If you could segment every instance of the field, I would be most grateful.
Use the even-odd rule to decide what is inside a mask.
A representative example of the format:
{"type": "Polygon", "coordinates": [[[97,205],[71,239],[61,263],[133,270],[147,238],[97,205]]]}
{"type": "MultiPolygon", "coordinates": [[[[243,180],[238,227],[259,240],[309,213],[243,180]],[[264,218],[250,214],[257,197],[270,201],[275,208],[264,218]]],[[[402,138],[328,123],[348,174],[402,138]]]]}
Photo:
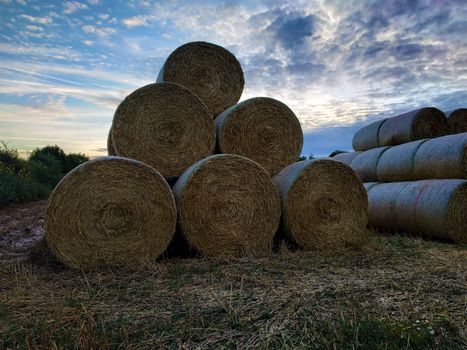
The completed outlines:
{"type": "Polygon", "coordinates": [[[350,250],[340,254],[294,251],[283,246],[268,258],[258,259],[165,258],[138,271],[110,269],[87,272],[68,269],[34,247],[40,240],[46,202],[16,205],[0,210],[0,348],[74,348],[78,349],[105,348],[152,349],[156,348],[243,349],[462,349],[466,347],[466,307],[467,247],[443,242],[425,240],[404,235],[392,235],[369,231],[368,243],[359,250],[350,250]]]}

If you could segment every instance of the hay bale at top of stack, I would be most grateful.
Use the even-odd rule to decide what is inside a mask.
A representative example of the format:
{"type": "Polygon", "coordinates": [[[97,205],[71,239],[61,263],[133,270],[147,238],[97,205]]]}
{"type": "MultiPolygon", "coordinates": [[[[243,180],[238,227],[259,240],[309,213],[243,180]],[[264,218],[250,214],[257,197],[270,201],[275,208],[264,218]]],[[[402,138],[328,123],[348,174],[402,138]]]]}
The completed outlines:
{"type": "Polygon", "coordinates": [[[339,162],[325,159],[296,162],[288,166],[273,178],[279,190],[282,204],[282,225],[287,236],[305,249],[332,250],[339,249],[349,246],[357,246],[363,243],[364,237],[364,230],[367,223],[367,210],[368,206],[367,195],[362,183],[350,167],[339,162]]]}
{"type": "Polygon", "coordinates": [[[114,156],[116,155],[115,152],[113,145],[112,136],[112,128],[110,128],[109,131],[107,139],[107,148],[108,156],[114,156]]]}
{"type": "Polygon", "coordinates": [[[429,180],[395,183],[381,183],[368,189],[369,207],[369,221],[371,225],[388,227],[439,238],[450,239],[460,243],[467,243],[467,207],[467,181],[459,179],[446,179],[442,180],[429,180]]]}
{"type": "Polygon", "coordinates": [[[220,46],[205,42],[191,42],[181,46],[171,53],[165,62],[158,75],[157,82],[171,82],[179,84],[186,87],[199,96],[207,106],[213,118],[231,106],[238,102],[241,96],[244,85],[244,75],[240,64],[233,54],[224,48],[220,46]]]}
{"type": "Polygon", "coordinates": [[[353,146],[356,151],[365,151],[376,147],[397,145],[420,139],[439,137],[448,134],[449,130],[449,125],[443,112],[433,107],[429,107],[419,109],[390,118],[378,121],[368,125],[356,132],[353,138],[353,146]]]}
{"type": "Polygon", "coordinates": [[[292,110],[283,103],[274,99],[265,97],[257,97],[249,99],[229,108],[216,118],[217,143],[218,151],[225,153],[237,154],[252,159],[262,166],[273,176],[286,166],[299,159],[303,143],[303,134],[300,123],[292,110]]]}
{"type": "Polygon", "coordinates": [[[137,264],[153,260],[163,253],[174,234],[176,223],[176,213],[175,202],[169,186],[160,173],[149,166],[138,161],[117,157],[100,157],[82,164],[66,175],[54,190],[50,198],[46,214],[45,229],[45,237],[50,247],[59,260],[72,267],[89,268],[105,265],[118,265],[137,264]]]}
{"type": "Polygon", "coordinates": [[[271,251],[273,237],[278,227],[280,218],[280,200],[276,189],[266,170],[252,160],[237,155],[225,154],[211,156],[198,162],[190,167],[178,180],[173,189],[177,204],[180,228],[190,246],[205,255],[218,256],[266,255],[271,251]]]}
{"type": "Polygon", "coordinates": [[[446,114],[450,128],[450,132],[454,134],[467,132],[467,108],[461,108],[446,112],[446,114]]]}
{"type": "Polygon", "coordinates": [[[176,178],[193,163],[213,153],[215,148],[215,125],[205,105],[196,95],[186,88],[176,84],[168,83],[157,83],[147,85],[133,92],[122,101],[115,112],[112,127],[112,136],[113,146],[117,155],[139,160],[155,168],[166,178],[176,178]]]}

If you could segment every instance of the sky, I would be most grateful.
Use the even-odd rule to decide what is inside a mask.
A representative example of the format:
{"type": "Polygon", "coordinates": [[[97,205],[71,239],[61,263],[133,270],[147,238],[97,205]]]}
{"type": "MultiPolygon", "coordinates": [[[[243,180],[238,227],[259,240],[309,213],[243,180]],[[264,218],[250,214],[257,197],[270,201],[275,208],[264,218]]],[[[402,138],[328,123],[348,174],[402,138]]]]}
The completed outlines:
{"type": "Polygon", "coordinates": [[[155,81],[165,59],[178,46],[191,41],[208,41],[225,47],[237,57],[243,68],[246,82],[241,101],[256,96],[268,96],[282,101],[292,109],[300,120],[304,133],[303,155],[326,156],[335,149],[350,150],[352,134],[366,123],[424,106],[434,106],[444,111],[467,106],[467,0],[416,0],[358,1],[318,0],[206,1],[98,0],[62,1],[0,0],[0,140],[24,153],[39,147],[55,143],[68,152],[80,152],[92,156],[105,155],[107,134],[116,108],[121,100],[135,89],[155,81]]]}

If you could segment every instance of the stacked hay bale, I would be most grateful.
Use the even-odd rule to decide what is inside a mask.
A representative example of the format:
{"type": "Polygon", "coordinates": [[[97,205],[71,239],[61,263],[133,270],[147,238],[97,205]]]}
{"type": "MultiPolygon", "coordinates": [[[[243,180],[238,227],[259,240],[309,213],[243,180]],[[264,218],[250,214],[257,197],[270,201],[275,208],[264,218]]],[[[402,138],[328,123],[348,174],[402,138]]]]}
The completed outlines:
{"type": "Polygon", "coordinates": [[[463,133],[467,132],[467,108],[459,108],[454,110],[446,112],[446,116],[447,116],[450,129],[450,133],[454,134],[459,133],[463,133]]]}
{"type": "Polygon", "coordinates": [[[365,183],[369,202],[369,225],[384,228],[423,234],[428,236],[453,240],[459,242],[466,242],[467,238],[467,177],[467,132],[431,138],[448,133],[447,122],[443,122],[439,111],[433,108],[424,108],[395,117],[373,123],[359,130],[354,136],[353,142],[356,152],[337,154],[333,159],[348,165],[356,172],[365,183]]]}

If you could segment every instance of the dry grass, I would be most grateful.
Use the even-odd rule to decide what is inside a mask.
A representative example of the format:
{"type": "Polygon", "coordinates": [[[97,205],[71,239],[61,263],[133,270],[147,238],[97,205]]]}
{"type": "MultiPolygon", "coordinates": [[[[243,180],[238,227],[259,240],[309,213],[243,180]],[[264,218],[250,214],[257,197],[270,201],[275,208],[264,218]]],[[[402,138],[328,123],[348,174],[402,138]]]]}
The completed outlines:
{"type": "Polygon", "coordinates": [[[467,254],[465,247],[399,236],[373,236],[366,247],[336,255],[301,251],[293,252],[282,246],[279,253],[265,259],[176,259],[160,261],[142,271],[104,270],[86,273],[68,269],[56,263],[25,262],[0,265],[0,348],[175,348],[191,349],[248,348],[308,349],[312,348],[349,349],[462,349],[466,344],[465,324],[467,254]]]}

